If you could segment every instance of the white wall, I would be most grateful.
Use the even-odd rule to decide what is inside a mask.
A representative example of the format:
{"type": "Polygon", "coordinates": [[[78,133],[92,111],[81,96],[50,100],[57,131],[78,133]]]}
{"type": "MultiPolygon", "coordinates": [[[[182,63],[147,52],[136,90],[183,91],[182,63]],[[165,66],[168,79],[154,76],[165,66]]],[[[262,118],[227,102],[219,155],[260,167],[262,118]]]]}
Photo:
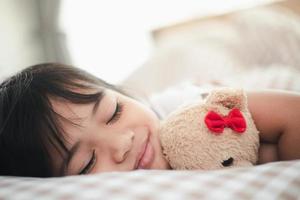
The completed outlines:
{"type": "Polygon", "coordinates": [[[209,15],[226,13],[232,11],[251,7],[269,2],[275,0],[244,0],[240,1],[234,0],[153,0],[87,0],[76,1],[72,0],[62,0],[60,28],[66,33],[67,37],[66,43],[69,50],[71,59],[73,64],[86,70],[113,84],[119,84],[148,60],[154,50],[151,35],[152,30],[178,23],[184,21],[209,15]]]}
{"type": "Polygon", "coordinates": [[[44,54],[39,31],[39,19],[37,16],[37,7],[36,0],[0,0],[0,79],[24,67],[44,61],[44,54]]]}

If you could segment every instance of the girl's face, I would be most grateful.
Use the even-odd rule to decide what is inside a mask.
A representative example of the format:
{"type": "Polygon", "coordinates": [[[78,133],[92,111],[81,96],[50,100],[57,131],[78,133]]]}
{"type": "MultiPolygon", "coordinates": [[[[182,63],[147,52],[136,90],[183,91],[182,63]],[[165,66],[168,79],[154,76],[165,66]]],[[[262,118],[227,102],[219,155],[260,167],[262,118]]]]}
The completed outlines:
{"type": "Polygon", "coordinates": [[[62,156],[55,150],[52,150],[51,155],[54,162],[54,172],[56,176],[63,175],[88,174],[112,171],[126,171],[138,169],[168,169],[169,165],[163,157],[162,151],[158,134],[159,120],[155,114],[149,108],[135,100],[112,90],[106,89],[103,96],[98,104],[75,104],[59,99],[52,98],[51,101],[53,108],[58,114],[78,125],[75,125],[66,121],[61,121],[62,127],[66,133],[65,138],[67,141],[65,145],[71,153],[67,153],[62,156]]]}

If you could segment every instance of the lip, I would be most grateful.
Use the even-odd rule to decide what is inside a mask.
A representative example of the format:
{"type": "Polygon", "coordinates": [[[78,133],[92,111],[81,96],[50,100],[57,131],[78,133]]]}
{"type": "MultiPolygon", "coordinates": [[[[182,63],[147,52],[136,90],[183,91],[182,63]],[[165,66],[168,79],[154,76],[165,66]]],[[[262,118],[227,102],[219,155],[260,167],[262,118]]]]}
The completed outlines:
{"type": "Polygon", "coordinates": [[[147,138],[143,144],[142,144],[135,163],[135,169],[149,169],[152,162],[154,158],[154,150],[151,143],[150,142],[150,138],[148,133],[147,138]]]}

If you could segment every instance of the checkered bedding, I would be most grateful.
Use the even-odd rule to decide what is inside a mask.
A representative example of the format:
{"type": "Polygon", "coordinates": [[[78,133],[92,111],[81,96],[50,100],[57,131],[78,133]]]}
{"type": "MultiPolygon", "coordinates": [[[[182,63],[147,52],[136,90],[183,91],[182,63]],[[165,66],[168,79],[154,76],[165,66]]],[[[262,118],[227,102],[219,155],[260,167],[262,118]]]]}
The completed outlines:
{"type": "Polygon", "coordinates": [[[95,175],[73,176],[58,178],[31,178],[9,177],[0,177],[0,200],[6,199],[23,200],[43,199],[77,200],[90,199],[105,200],[112,199],[133,200],[137,199],[141,200],[170,199],[174,200],[181,199],[251,199],[300,199],[300,160],[295,161],[290,161],[270,163],[248,168],[241,168],[213,171],[180,171],[142,170],[127,172],[120,172],[102,173],[95,175]]]}

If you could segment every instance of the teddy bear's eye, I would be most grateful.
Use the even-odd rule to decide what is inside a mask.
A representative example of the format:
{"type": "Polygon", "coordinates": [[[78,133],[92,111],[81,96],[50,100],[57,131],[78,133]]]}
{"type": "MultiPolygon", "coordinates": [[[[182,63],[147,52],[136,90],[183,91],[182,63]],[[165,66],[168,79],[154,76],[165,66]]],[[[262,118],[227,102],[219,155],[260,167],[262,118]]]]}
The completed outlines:
{"type": "Polygon", "coordinates": [[[228,159],[223,161],[222,164],[224,167],[227,167],[233,164],[234,159],[231,157],[228,159]]]}

